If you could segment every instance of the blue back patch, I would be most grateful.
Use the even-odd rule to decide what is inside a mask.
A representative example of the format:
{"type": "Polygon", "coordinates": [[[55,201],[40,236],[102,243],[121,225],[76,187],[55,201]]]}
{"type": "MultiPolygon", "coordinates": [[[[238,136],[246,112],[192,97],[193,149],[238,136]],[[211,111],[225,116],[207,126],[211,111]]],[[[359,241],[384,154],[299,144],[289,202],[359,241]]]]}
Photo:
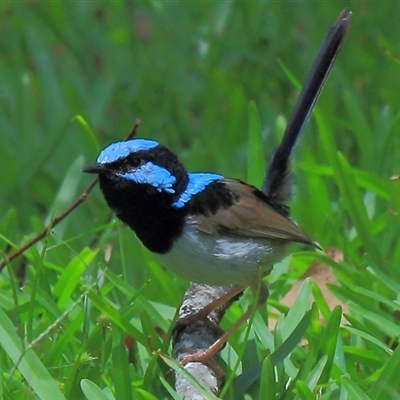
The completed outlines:
{"type": "Polygon", "coordinates": [[[189,173],[188,175],[189,179],[188,184],[184,192],[180,195],[179,199],[174,202],[173,206],[180,208],[184,206],[192,197],[200,192],[207,186],[212,182],[223,178],[223,176],[218,174],[210,173],[189,173]]]}
{"type": "Polygon", "coordinates": [[[99,155],[97,159],[97,163],[101,164],[113,162],[119,159],[127,157],[128,155],[136,152],[150,149],[155,147],[159,145],[158,141],[143,139],[130,139],[132,140],[114,142],[102,150],[99,155]]]}
{"type": "Polygon", "coordinates": [[[118,175],[126,179],[132,180],[137,183],[146,184],[146,183],[151,185],[157,189],[160,192],[164,191],[170,193],[176,193],[172,186],[176,182],[176,178],[166,169],[162,167],[156,165],[151,162],[147,162],[141,166],[133,172],[118,173],[118,175]]]}

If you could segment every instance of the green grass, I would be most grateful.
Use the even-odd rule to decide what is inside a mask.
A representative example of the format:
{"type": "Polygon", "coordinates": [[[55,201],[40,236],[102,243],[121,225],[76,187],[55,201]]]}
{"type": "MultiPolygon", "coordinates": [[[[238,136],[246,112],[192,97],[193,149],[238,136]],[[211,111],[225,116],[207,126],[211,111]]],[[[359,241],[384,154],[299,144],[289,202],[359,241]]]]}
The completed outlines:
{"type": "MultiPolygon", "coordinates": [[[[400,76],[398,19],[400,4],[373,2],[250,2],[226,1],[205,2],[120,2],[0,2],[0,130],[2,134],[0,188],[0,248],[3,255],[20,246],[75,200],[91,180],[79,172],[83,164],[93,162],[100,148],[125,136],[137,116],[144,118],[138,136],[157,139],[175,151],[190,171],[210,170],[261,185],[265,160],[279,140],[298,93],[284,67],[301,83],[325,34],[345,5],[354,12],[349,35],[312,117],[295,151],[293,165],[296,176],[296,195],[291,204],[292,215],[307,234],[323,246],[342,250],[344,262],[334,262],[320,252],[300,252],[276,267],[270,278],[271,304],[276,305],[295,280],[315,259],[328,264],[340,283],[330,290],[351,308],[342,325],[340,308],[330,309],[312,281],[305,281],[293,307],[284,311],[273,334],[267,329],[265,310],[257,314],[248,333],[244,327],[223,351],[221,364],[229,378],[223,394],[226,399],[390,399],[400,397],[399,301],[400,285],[400,180],[389,179],[400,172],[400,100],[397,83],[400,76]],[[301,337],[308,339],[308,346],[298,345],[301,337]],[[313,292],[317,302],[309,300],[313,292]]],[[[97,187],[85,202],[40,242],[8,265],[0,275],[0,396],[5,399],[157,399],[174,397],[170,369],[157,352],[169,353],[171,321],[188,283],[164,270],[134,238],[134,234],[111,217],[97,187]],[[133,339],[127,352],[126,337],[133,339]]],[[[227,328],[242,311],[246,299],[230,308],[222,325],[227,328]]]]}

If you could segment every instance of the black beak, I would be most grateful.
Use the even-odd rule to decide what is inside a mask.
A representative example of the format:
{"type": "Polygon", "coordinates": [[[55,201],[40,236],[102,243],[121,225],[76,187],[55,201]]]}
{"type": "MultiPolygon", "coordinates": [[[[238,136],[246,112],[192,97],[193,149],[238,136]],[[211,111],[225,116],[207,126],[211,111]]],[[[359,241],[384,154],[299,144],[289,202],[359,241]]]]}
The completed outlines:
{"type": "Polygon", "coordinates": [[[86,166],[82,168],[81,172],[94,174],[98,174],[103,173],[107,171],[107,168],[102,164],[97,164],[94,164],[86,166]]]}

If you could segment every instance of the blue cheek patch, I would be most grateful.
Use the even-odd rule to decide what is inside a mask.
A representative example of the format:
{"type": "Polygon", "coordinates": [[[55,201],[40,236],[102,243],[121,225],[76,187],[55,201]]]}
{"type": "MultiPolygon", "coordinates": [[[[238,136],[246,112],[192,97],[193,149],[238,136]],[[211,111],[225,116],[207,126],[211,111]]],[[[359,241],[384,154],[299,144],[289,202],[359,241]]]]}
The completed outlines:
{"type": "Polygon", "coordinates": [[[176,192],[175,191],[172,186],[176,181],[176,179],[169,171],[162,167],[156,165],[151,162],[146,162],[148,163],[144,164],[139,168],[133,172],[119,173],[118,175],[122,177],[133,181],[137,183],[145,184],[146,183],[151,185],[157,189],[160,192],[164,191],[172,194],[176,192]]]}
{"type": "Polygon", "coordinates": [[[150,149],[158,146],[160,144],[154,140],[140,139],[131,139],[133,140],[122,141],[116,142],[111,144],[101,151],[97,159],[97,163],[103,164],[104,163],[110,163],[122,158],[124,158],[133,153],[150,149]]]}
{"type": "Polygon", "coordinates": [[[189,180],[188,184],[184,192],[180,195],[179,199],[174,202],[173,205],[174,207],[179,208],[183,207],[192,197],[200,192],[208,185],[212,182],[223,178],[223,176],[218,174],[208,173],[188,173],[189,180]]]}

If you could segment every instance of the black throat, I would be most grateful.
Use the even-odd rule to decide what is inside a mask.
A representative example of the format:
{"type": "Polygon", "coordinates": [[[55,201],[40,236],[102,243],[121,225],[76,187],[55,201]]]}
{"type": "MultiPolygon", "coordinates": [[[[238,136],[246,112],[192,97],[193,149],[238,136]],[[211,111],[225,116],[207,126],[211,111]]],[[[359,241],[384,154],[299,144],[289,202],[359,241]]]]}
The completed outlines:
{"type": "Polygon", "coordinates": [[[118,180],[105,174],[99,174],[100,187],[108,204],[115,212],[118,218],[128,225],[134,231],[141,242],[152,252],[163,254],[168,252],[171,248],[175,240],[179,237],[182,232],[184,224],[184,209],[172,207],[172,195],[165,192],[158,192],[153,186],[146,184],[137,184],[124,180],[118,180]]]}

